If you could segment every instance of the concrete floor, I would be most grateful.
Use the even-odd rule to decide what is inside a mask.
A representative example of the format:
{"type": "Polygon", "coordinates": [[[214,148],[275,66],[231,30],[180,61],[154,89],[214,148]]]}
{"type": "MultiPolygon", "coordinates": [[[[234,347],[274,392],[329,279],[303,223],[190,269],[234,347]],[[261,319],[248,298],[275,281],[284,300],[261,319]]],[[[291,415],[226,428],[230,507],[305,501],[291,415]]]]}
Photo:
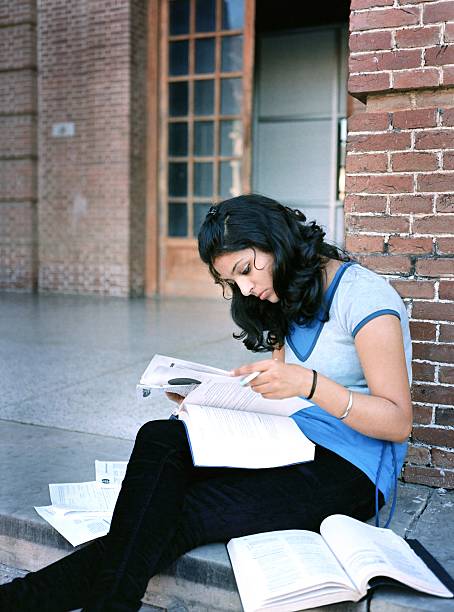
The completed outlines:
{"type": "Polygon", "coordinates": [[[0,294],[0,419],[22,423],[49,426],[66,430],[132,439],[140,426],[146,421],[169,416],[173,406],[165,397],[150,404],[136,399],[135,386],[149,361],[156,352],[227,368],[259,358],[245,350],[241,342],[231,339],[235,329],[229,314],[229,302],[222,300],[195,300],[183,299],[165,300],[105,298],[70,296],[40,296],[17,294],[0,294]]]}

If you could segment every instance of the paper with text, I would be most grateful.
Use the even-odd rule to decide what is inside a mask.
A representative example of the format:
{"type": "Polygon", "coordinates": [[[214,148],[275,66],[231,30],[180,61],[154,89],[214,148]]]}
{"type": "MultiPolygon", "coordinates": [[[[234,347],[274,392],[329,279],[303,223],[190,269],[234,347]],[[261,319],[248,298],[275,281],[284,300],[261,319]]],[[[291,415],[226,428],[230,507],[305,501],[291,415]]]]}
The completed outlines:
{"type": "Polygon", "coordinates": [[[71,483],[49,484],[51,502],[53,506],[66,507],[77,510],[113,512],[120,488],[119,486],[106,488],[95,481],[90,482],[76,483],[71,483]]]}
{"type": "Polygon", "coordinates": [[[275,467],[313,460],[315,446],[303,433],[292,419],[280,416],[228,410],[207,406],[185,404],[178,415],[187,426],[193,458],[195,465],[204,466],[259,468],[275,467]]]}
{"type": "Polygon", "coordinates": [[[100,513],[80,512],[66,509],[63,513],[53,506],[44,506],[42,507],[35,507],[36,512],[45,520],[53,526],[72,546],[76,546],[94,539],[105,535],[109,532],[112,513],[100,513]]]}
{"type": "Polygon", "coordinates": [[[95,477],[97,482],[106,487],[109,486],[120,486],[124,478],[128,463],[127,461],[105,461],[95,460],[95,477]]]}

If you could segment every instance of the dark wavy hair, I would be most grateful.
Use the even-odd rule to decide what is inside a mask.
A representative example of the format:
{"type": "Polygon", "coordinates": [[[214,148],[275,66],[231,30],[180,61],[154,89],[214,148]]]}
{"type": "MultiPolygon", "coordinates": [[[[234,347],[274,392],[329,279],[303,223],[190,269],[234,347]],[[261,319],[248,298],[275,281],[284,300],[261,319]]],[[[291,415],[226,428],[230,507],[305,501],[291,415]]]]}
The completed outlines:
{"type": "Polygon", "coordinates": [[[324,293],[323,274],[328,258],[347,262],[349,258],[342,250],[324,241],[325,233],[321,227],[314,222],[306,222],[306,217],[300,210],[289,208],[272,199],[256,194],[249,194],[226,200],[211,208],[202,224],[198,237],[199,254],[203,262],[207,264],[216,283],[222,285],[225,298],[227,286],[231,292],[231,316],[242,331],[233,337],[242,339],[247,349],[258,352],[268,351],[282,347],[293,323],[306,324],[321,316],[323,321],[328,319],[328,310],[323,308],[323,297],[324,293]],[[221,278],[214,266],[215,259],[222,254],[234,252],[248,248],[273,254],[273,288],[280,300],[275,304],[254,296],[243,296],[237,285],[221,278]]]}

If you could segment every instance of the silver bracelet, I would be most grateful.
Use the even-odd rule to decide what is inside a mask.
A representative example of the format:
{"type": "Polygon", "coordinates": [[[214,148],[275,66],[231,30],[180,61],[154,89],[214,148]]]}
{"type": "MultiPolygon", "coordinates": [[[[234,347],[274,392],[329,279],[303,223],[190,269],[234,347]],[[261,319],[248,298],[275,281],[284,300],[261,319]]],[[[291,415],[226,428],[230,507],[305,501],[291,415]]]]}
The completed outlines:
{"type": "Polygon", "coordinates": [[[339,420],[341,420],[345,419],[349,414],[351,410],[353,403],[353,395],[352,391],[349,391],[349,398],[347,406],[345,411],[339,418],[338,416],[339,420]]]}

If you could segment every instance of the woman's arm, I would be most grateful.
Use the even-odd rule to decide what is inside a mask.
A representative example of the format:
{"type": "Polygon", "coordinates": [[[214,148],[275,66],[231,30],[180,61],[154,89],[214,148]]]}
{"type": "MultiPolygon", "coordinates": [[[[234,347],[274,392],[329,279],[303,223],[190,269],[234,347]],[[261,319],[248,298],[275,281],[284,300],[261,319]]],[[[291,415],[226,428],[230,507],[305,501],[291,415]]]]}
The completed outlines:
{"type": "MultiPolygon", "coordinates": [[[[353,406],[344,422],[354,429],[366,435],[376,438],[398,442],[405,441],[410,433],[412,425],[412,408],[401,329],[399,319],[392,315],[383,315],[368,322],[358,333],[355,338],[355,345],[371,395],[353,393],[353,406]]],[[[297,365],[287,364],[274,359],[277,355],[273,354],[273,360],[260,361],[234,371],[235,375],[242,375],[258,370],[263,373],[251,382],[251,387],[265,397],[272,399],[309,395],[312,383],[312,370],[297,365]]],[[[334,416],[339,417],[345,412],[349,398],[349,390],[331,379],[319,374],[316,389],[312,399],[318,405],[334,416]]]]}

